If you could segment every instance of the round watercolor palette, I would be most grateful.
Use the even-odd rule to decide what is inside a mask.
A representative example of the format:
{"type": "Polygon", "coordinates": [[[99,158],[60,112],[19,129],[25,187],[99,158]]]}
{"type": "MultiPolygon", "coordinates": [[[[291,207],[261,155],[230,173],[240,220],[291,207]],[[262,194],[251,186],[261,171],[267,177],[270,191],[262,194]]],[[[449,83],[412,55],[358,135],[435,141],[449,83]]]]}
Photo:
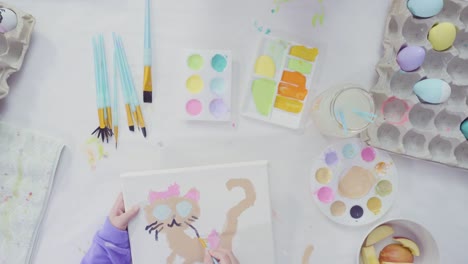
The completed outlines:
{"type": "Polygon", "coordinates": [[[398,177],[396,168],[390,156],[384,152],[367,145],[358,139],[352,139],[343,141],[328,147],[313,164],[310,181],[313,196],[316,203],[322,212],[334,222],[345,225],[356,226],[368,224],[375,221],[384,215],[391,206],[394,200],[398,185],[398,177]]]}
{"type": "Polygon", "coordinates": [[[229,121],[231,116],[231,81],[232,65],[231,53],[228,51],[206,50],[188,50],[186,53],[186,75],[184,79],[184,101],[183,106],[185,118],[189,120],[216,121],[229,121]]]}

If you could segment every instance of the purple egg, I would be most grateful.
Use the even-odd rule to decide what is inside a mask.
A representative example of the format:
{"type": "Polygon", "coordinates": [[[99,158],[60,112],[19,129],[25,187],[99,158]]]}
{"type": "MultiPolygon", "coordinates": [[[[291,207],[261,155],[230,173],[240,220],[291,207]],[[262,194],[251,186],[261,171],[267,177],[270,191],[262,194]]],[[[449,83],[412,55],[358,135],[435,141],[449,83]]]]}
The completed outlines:
{"type": "Polygon", "coordinates": [[[419,46],[408,46],[402,49],[401,49],[397,56],[397,61],[400,67],[403,71],[409,72],[417,70],[423,63],[425,58],[426,53],[425,49],[419,46]]]}

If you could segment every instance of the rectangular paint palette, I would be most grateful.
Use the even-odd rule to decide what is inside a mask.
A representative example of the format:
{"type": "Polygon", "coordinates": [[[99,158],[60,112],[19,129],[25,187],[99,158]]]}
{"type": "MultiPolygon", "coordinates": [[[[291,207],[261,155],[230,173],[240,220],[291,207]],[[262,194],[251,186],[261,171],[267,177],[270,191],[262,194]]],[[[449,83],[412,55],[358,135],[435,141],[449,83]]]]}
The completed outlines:
{"type": "Polygon", "coordinates": [[[309,103],[312,81],[319,55],[319,49],[315,46],[308,46],[276,38],[265,36],[260,43],[251,73],[251,77],[249,83],[249,91],[243,108],[243,112],[245,116],[293,129],[299,129],[303,126],[309,103]]]}
{"type": "Polygon", "coordinates": [[[184,81],[184,100],[183,105],[184,119],[190,120],[209,121],[231,121],[231,91],[232,59],[230,51],[212,50],[187,50],[186,55],[184,81]]]}

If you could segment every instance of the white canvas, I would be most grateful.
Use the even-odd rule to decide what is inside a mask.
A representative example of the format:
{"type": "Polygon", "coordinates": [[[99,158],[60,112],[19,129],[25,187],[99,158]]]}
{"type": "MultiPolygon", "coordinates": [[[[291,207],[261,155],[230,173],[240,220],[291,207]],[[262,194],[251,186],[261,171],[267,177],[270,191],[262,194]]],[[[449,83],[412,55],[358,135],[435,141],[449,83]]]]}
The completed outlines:
{"type": "MultiPolygon", "coordinates": [[[[170,246],[167,232],[176,232],[175,228],[183,228],[185,234],[191,238],[196,238],[196,232],[186,224],[180,223],[181,227],[174,226],[172,220],[191,223],[197,230],[201,238],[206,238],[214,230],[221,234],[225,226],[228,211],[245,200],[247,194],[251,199],[251,191],[246,191],[241,187],[235,187],[230,190],[226,188],[226,183],[250,182],[256,195],[252,206],[242,211],[238,217],[237,230],[232,240],[232,250],[241,263],[274,263],[274,247],[272,230],[267,161],[247,163],[155,171],[125,174],[121,176],[125,205],[127,209],[138,203],[142,209],[128,227],[133,261],[134,264],[155,263],[172,263],[167,260],[173,251],[170,246]],[[181,198],[193,188],[197,188],[199,195],[198,204],[200,208],[198,220],[190,217],[184,218],[177,214],[174,205],[169,220],[163,222],[164,231],[160,231],[157,242],[153,231],[150,235],[145,228],[150,222],[147,218],[145,207],[150,204],[148,197],[150,190],[160,192],[167,191],[168,187],[176,183],[179,187],[181,198]],[[184,219],[191,219],[191,221],[184,221],[184,219]]],[[[173,263],[186,263],[184,258],[177,256],[173,263]]],[[[178,245],[176,251],[181,247],[186,249],[186,245],[178,245]]],[[[158,198],[160,203],[169,198],[158,198]]],[[[203,254],[203,249],[199,248],[198,250],[203,254]]],[[[200,247],[201,243],[194,246],[193,247],[200,247]]],[[[190,197],[194,197],[192,191],[190,197]]]]}

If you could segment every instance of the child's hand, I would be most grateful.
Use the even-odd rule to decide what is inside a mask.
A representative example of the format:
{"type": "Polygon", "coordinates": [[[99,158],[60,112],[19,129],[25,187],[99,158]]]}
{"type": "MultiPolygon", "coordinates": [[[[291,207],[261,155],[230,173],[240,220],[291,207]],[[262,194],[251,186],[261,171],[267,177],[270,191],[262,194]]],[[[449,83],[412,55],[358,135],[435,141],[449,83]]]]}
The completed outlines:
{"type": "Polygon", "coordinates": [[[135,217],[139,210],[139,206],[134,206],[127,212],[125,212],[123,197],[122,193],[120,193],[117,198],[114,205],[109,214],[109,220],[112,225],[117,228],[121,230],[126,230],[129,222],[131,219],[135,217]]]}
{"type": "Polygon", "coordinates": [[[216,258],[219,262],[219,264],[239,264],[239,262],[232,252],[224,249],[219,249],[215,250],[210,250],[205,253],[204,264],[213,264],[213,262],[212,257],[216,258]]]}

